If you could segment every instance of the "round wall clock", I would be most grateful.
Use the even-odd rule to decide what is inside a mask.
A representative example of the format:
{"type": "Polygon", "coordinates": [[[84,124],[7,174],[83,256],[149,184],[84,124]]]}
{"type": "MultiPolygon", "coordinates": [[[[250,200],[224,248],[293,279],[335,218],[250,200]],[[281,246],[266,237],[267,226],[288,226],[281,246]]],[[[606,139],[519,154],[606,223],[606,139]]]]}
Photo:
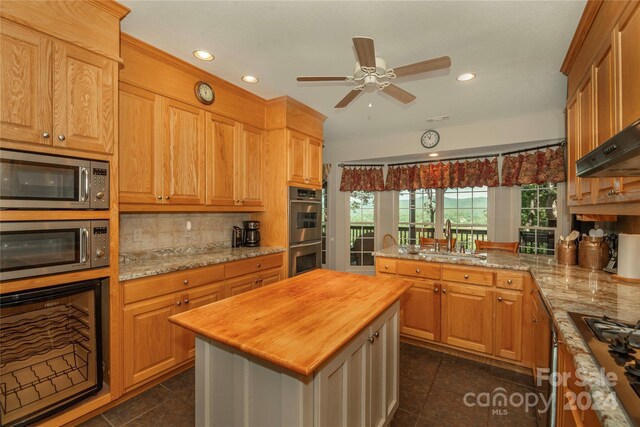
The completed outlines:
{"type": "Polygon", "coordinates": [[[421,143],[423,147],[428,148],[434,148],[438,143],[440,139],[440,137],[439,133],[435,130],[428,130],[422,135],[421,139],[421,143]]]}
{"type": "Polygon", "coordinates": [[[202,81],[198,81],[195,86],[195,94],[197,99],[202,103],[206,105],[212,104],[215,100],[215,94],[212,87],[207,83],[202,81]]]}

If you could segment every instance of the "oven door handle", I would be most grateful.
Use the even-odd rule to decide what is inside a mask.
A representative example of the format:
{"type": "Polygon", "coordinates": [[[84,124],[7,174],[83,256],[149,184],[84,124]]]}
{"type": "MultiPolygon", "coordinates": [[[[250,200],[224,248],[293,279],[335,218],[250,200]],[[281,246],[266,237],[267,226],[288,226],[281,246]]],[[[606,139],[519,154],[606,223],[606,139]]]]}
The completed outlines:
{"type": "Polygon", "coordinates": [[[81,166],[80,171],[80,201],[83,202],[87,201],[88,196],[89,192],[89,172],[87,168],[81,166]]]}
{"type": "Polygon", "coordinates": [[[87,229],[83,227],[83,228],[80,229],[81,234],[80,241],[80,262],[82,263],[86,263],[88,259],[89,245],[89,233],[87,229]]]}
{"type": "Polygon", "coordinates": [[[317,240],[309,243],[305,243],[292,245],[291,244],[290,249],[294,249],[304,247],[312,246],[316,245],[321,244],[321,240],[317,240]]]}

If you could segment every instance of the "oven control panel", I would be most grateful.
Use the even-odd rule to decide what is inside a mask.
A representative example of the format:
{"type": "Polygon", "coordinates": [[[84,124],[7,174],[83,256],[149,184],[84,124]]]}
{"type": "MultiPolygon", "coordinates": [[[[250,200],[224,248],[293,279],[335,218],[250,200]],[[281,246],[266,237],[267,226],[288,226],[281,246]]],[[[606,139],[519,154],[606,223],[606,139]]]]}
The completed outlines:
{"type": "Polygon", "coordinates": [[[91,209],[109,209],[109,163],[93,161],[91,163],[91,209]]]}
{"type": "Polygon", "coordinates": [[[91,261],[92,267],[109,266],[109,225],[108,221],[91,221],[91,261]]]}

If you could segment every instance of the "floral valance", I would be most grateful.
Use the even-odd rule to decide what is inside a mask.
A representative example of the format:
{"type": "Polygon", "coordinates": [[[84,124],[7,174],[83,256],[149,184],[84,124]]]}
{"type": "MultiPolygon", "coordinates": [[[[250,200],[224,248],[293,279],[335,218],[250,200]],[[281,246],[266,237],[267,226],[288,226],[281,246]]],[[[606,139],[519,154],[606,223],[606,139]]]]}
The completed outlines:
{"type": "Polygon", "coordinates": [[[492,159],[484,159],[449,162],[441,162],[407,166],[389,166],[386,180],[385,191],[393,190],[397,191],[436,188],[457,188],[486,186],[495,187],[499,185],[497,157],[492,159]]]}
{"type": "Polygon", "coordinates": [[[342,175],[340,187],[340,191],[383,191],[385,188],[384,184],[383,171],[383,167],[349,167],[345,166],[342,171],[342,175]]]}
{"type": "Polygon", "coordinates": [[[529,184],[537,184],[562,182],[566,180],[565,160],[564,153],[564,146],[556,149],[550,148],[543,151],[538,151],[531,153],[522,153],[515,156],[508,155],[503,158],[502,171],[502,186],[509,186],[529,184]]]}

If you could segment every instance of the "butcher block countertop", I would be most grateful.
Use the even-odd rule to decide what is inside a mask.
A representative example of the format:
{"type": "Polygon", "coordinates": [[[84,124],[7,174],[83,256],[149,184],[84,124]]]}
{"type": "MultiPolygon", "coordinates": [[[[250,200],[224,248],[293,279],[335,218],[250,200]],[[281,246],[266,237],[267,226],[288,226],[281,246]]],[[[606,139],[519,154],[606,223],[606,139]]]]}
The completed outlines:
{"type": "Polygon", "coordinates": [[[411,287],[411,281],[359,275],[328,270],[315,270],[283,281],[172,316],[170,321],[196,333],[305,376],[313,373],[411,287]]]}

